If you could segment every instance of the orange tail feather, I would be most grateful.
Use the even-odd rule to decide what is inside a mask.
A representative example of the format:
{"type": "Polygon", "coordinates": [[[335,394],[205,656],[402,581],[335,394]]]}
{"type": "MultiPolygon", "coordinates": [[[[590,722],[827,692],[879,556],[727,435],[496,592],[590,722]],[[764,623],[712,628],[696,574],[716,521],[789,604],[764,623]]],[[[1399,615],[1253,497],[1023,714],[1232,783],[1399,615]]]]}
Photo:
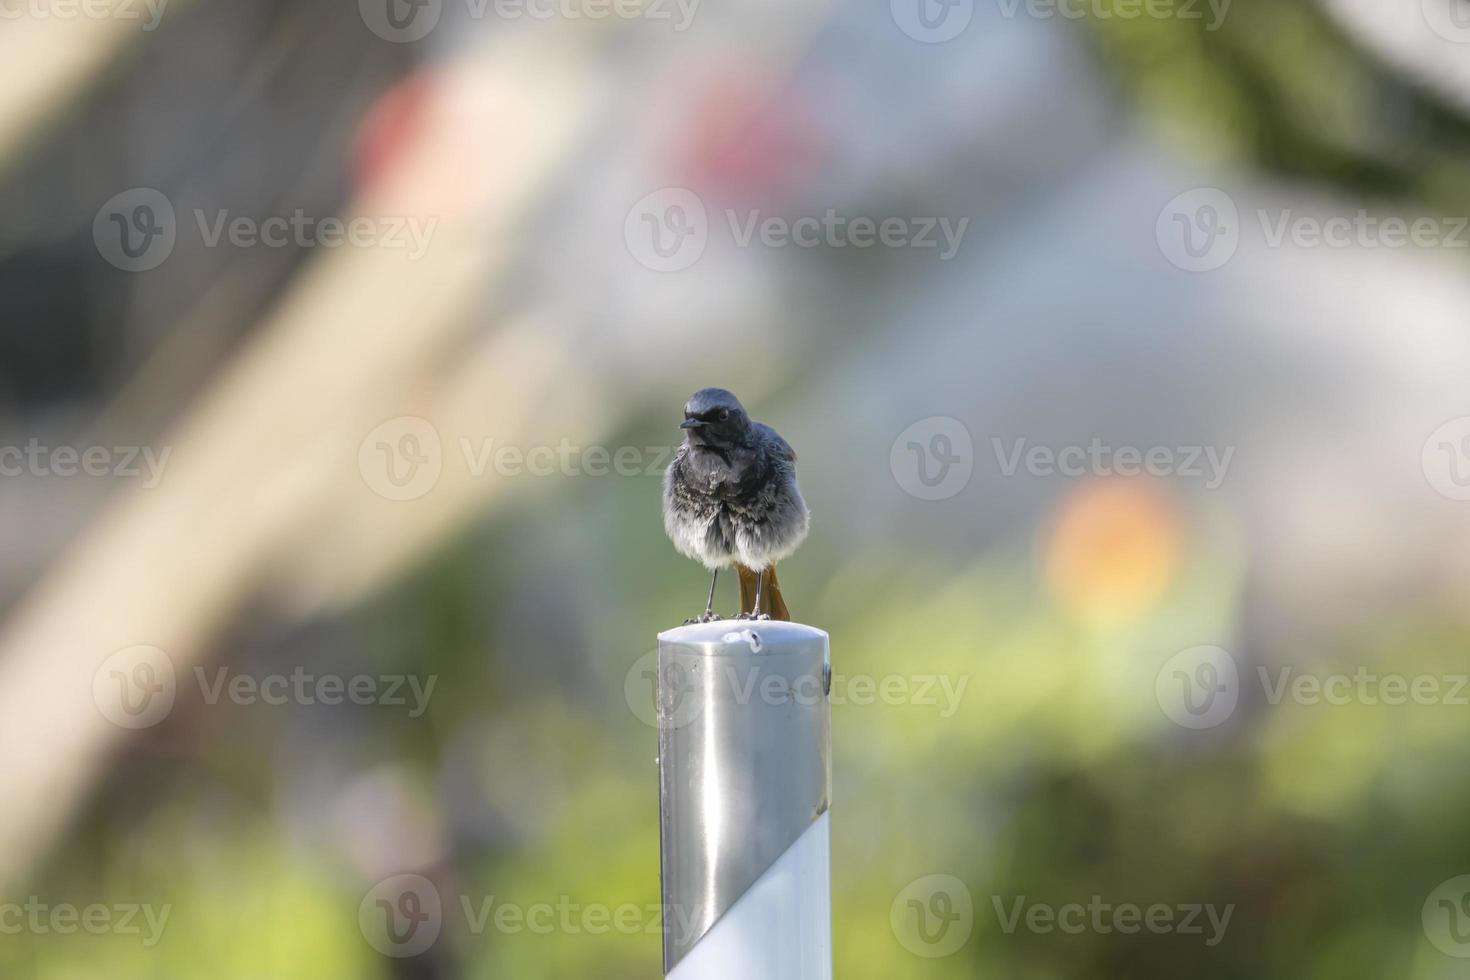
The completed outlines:
{"type": "MultiPolygon", "coordinates": [[[[765,572],[761,599],[762,611],[776,620],[791,621],[791,616],[777,579],[774,563],[765,572]]],[[[754,611],[757,582],[757,572],[737,563],[736,568],[739,580],[741,613],[749,613],[754,611]]]]}

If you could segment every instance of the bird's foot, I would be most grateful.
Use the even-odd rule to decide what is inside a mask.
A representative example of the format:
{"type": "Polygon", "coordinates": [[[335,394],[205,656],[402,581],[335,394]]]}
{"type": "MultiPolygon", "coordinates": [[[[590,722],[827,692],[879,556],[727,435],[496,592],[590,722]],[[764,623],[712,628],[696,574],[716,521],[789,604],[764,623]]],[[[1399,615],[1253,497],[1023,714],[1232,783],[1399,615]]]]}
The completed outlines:
{"type": "Polygon", "coordinates": [[[686,619],[683,625],[700,624],[718,621],[721,617],[711,610],[707,610],[697,617],[686,619]]]}
{"type": "Polygon", "coordinates": [[[765,613],[757,614],[749,612],[742,612],[735,617],[737,620],[752,621],[768,621],[771,619],[770,615],[765,613]]]}

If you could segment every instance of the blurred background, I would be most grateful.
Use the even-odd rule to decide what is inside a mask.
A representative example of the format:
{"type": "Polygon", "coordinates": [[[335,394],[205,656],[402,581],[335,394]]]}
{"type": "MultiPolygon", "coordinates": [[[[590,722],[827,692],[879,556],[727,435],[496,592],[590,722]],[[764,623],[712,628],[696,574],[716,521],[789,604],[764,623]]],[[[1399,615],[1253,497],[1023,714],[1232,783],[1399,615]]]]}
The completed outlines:
{"type": "Polygon", "coordinates": [[[1470,230],[1470,4],[1462,0],[750,0],[0,0],[0,974],[7,978],[646,978],[660,973],[656,736],[648,671],[655,634],[700,611],[707,578],[663,537],[659,487],[689,392],[726,386],[795,445],[814,532],[780,575],[795,617],[831,632],[834,667],[834,944],[839,978],[1461,978],[1470,949],[1470,614],[1470,230]],[[412,950],[381,928],[383,900],[425,925],[412,950]],[[426,886],[402,905],[400,875],[426,886]]]}

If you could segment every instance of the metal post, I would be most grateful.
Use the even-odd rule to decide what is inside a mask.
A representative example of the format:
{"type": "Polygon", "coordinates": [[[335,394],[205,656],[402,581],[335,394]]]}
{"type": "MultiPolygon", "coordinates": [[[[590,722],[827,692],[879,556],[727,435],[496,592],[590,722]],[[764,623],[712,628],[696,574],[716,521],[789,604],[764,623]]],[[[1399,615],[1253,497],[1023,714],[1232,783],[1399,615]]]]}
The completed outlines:
{"type": "Polygon", "coordinates": [[[812,627],[780,621],[726,621],[686,626],[660,634],[658,684],[663,902],[665,907],[664,970],[670,980],[830,980],[832,974],[829,804],[830,796],[830,659],[828,634],[812,627]]]}

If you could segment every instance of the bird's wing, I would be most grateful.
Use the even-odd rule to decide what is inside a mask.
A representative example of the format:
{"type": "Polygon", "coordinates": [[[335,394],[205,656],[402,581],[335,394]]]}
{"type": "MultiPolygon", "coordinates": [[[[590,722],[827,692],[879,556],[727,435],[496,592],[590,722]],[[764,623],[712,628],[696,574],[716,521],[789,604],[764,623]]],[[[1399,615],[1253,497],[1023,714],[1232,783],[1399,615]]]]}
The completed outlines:
{"type": "Polygon", "coordinates": [[[767,440],[772,452],[794,463],[797,458],[795,451],[774,429],[763,423],[755,422],[754,426],[767,440]]]}

